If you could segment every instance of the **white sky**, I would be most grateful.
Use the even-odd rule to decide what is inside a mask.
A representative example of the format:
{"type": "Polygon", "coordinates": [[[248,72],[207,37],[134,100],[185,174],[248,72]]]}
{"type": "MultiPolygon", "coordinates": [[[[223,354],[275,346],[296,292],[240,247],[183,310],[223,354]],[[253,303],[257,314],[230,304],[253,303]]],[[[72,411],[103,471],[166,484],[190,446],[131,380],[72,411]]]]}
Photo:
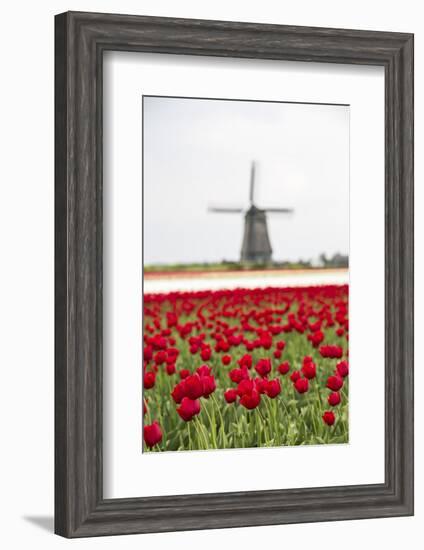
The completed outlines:
{"type": "Polygon", "coordinates": [[[348,254],[349,241],[349,107],[325,105],[144,97],[144,264],[239,260],[244,222],[242,214],[221,214],[207,212],[208,205],[248,206],[249,184],[251,160],[256,160],[256,176],[255,201],[258,207],[292,207],[294,214],[268,214],[268,225],[274,260],[316,259],[322,251],[331,256],[335,252],[348,254]]]}

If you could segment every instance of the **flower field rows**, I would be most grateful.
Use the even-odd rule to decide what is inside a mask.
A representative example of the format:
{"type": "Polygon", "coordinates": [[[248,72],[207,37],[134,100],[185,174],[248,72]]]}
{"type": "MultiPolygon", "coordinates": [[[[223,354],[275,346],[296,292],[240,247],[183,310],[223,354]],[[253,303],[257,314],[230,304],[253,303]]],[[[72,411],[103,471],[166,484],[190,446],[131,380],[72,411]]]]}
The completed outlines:
{"type": "Polygon", "coordinates": [[[289,288],[270,288],[146,294],[144,300],[143,407],[144,451],[198,450],[330,443],[347,443],[348,436],[348,287],[344,285],[289,288]]]}

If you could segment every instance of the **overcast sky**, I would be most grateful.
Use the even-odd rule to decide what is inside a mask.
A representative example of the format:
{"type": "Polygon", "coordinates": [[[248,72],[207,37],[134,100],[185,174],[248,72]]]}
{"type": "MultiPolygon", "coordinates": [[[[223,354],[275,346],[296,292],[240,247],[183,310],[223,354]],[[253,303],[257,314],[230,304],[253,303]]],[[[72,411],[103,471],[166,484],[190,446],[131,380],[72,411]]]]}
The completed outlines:
{"type": "Polygon", "coordinates": [[[268,214],[268,225],[274,260],[316,259],[322,251],[331,256],[336,251],[347,255],[349,242],[349,107],[279,103],[144,97],[144,264],[239,260],[244,222],[242,214],[208,213],[208,205],[248,207],[249,184],[251,161],[256,161],[256,201],[258,207],[292,207],[294,214],[268,214]]]}

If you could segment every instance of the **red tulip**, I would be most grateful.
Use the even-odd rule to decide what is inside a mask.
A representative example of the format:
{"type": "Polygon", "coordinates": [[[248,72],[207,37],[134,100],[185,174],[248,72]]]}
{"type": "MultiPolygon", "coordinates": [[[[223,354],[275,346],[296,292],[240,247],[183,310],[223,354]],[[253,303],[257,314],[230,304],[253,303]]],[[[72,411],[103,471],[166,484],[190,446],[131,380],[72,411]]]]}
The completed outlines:
{"type": "Polygon", "coordinates": [[[343,354],[343,350],[342,347],[335,345],[324,345],[319,348],[319,351],[322,357],[327,358],[341,358],[343,354]]]}
{"type": "Polygon", "coordinates": [[[194,400],[189,399],[187,396],[182,399],[181,405],[177,408],[177,412],[182,419],[187,422],[191,420],[192,418],[200,413],[200,402],[198,399],[194,400]]]}
{"type": "Polygon", "coordinates": [[[273,354],[274,358],[279,359],[280,359],[282,354],[281,350],[277,349],[275,350],[274,350],[273,354]]]}
{"type": "Polygon", "coordinates": [[[282,351],[282,349],[283,351],[286,345],[286,342],[282,340],[281,340],[277,342],[277,348],[282,351]]]}
{"type": "Polygon", "coordinates": [[[318,330],[318,331],[308,335],[307,337],[310,342],[312,343],[313,347],[317,348],[323,341],[324,339],[324,334],[322,331],[318,330]]]}
{"type": "Polygon", "coordinates": [[[300,371],[296,370],[295,371],[294,370],[290,376],[291,381],[294,383],[298,380],[299,380],[301,376],[300,371]]]}
{"type": "Polygon", "coordinates": [[[337,391],[341,389],[343,385],[343,378],[337,375],[333,375],[328,377],[326,387],[331,390],[333,391],[337,391]]]}
{"type": "Polygon", "coordinates": [[[150,425],[145,425],[143,430],[144,434],[144,440],[147,446],[151,448],[157,444],[162,440],[162,432],[160,426],[156,420],[150,425]]]}
{"type": "Polygon", "coordinates": [[[239,369],[233,369],[229,372],[229,376],[231,380],[235,383],[239,383],[242,380],[248,378],[248,375],[247,370],[241,368],[239,369]]]}
{"type": "Polygon", "coordinates": [[[232,403],[236,401],[237,397],[237,392],[236,390],[231,388],[231,389],[226,390],[224,393],[224,397],[227,403],[232,403]]]}
{"type": "Polygon", "coordinates": [[[210,376],[211,374],[211,370],[213,369],[207,365],[202,365],[196,369],[197,374],[201,377],[206,376],[210,376]]]}
{"type": "Polygon", "coordinates": [[[203,395],[203,386],[202,381],[198,374],[193,375],[189,376],[184,380],[184,387],[185,395],[192,400],[195,400],[199,398],[203,395]]]}
{"type": "Polygon", "coordinates": [[[259,340],[259,345],[265,349],[268,350],[271,348],[272,344],[272,336],[270,333],[266,332],[265,332],[261,334],[259,340]]]}
{"type": "Polygon", "coordinates": [[[255,378],[253,381],[253,385],[256,390],[261,394],[265,393],[266,391],[268,380],[264,378],[255,378]]]}
{"type": "Polygon", "coordinates": [[[329,426],[331,426],[334,424],[335,420],[335,416],[333,412],[331,411],[325,411],[322,417],[324,422],[329,426]]]}
{"type": "Polygon", "coordinates": [[[177,325],[178,319],[176,314],[172,312],[168,312],[166,313],[167,321],[167,325],[170,329],[171,328],[177,325]]]}
{"type": "Polygon", "coordinates": [[[143,352],[143,359],[148,362],[152,359],[153,355],[153,349],[151,345],[144,347],[143,352]]]}
{"type": "Polygon", "coordinates": [[[257,364],[256,363],[255,369],[260,376],[264,377],[268,375],[271,370],[271,363],[270,359],[260,359],[257,364]]]}
{"type": "Polygon", "coordinates": [[[144,388],[146,389],[150,389],[154,387],[155,383],[156,375],[155,373],[150,371],[151,372],[146,372],[144,376],[144,388]]]}
{"type": "Polygon", "coordinates": [[[201,354],[200,354],[203,361],[209,361],[211,357],[212,353],[210,348],[204,348],[201,352],[201,354]]]}
{"type": "Polygon", "coordinates": [[[289,361],[286,361],[284,362],[278,366],[278,372],[283,375],[287,374],[288,373],[290,369],[290,365],[289,361]]]}
{"type": "Polygon", "coordinates": [[[309,329],[313,332],[316,332],[320,330],[322,323],[322,321],[321,320],[317,320],[315,323],[308,322],[309,329]]]}
{"type": "Polygon", "coordinates": [[[310,379],[308,380],[315,378],[316,374],[316,365],[312,362],[306,362],[302,367],[302,372],[305,378],[310,379]]]}
{"type": "Polygon", "coordinates": [[[278,379],[273,379],[275,380],[271,380],[267,381],[265,392],[270,398],[274,398],[280,394],[281,392],[281,387],[280,380],[278,379]]]}
{"type": "Polygon", "coordinates": [[[309,384],[308,379],[304,378],[300,378],[295,381],[294,386],[296,390],[299,394],[302,394],[308,391],[309,388],[309,384]]]}
{"type": "Polygon", "coordinates": [[[211,394],[215,391],[216,387],[215,377],[211,376],[203,376],[202,378],[201,376],[201,380],[203,391],[203,397],[207,398],[211,394]]]}
{"type": "Polygon", "coordinates": [[[230,355],[224,355],[221,360],[224,365],[229,365],[231,363],[231,359],[232,359],[230,355]]]}
{"type": "Polygon", "coordinates": [[[329,405],[333,406],[337,406],[341,401],[341,398],[340,393],[336,392],[332,392],[328,397],[328,401],[329,405]]]}
{"type": "Polygon", "coordinates": [[[163,364],[166,361],[167,355],[165,351],[161,350],[162,351],[159,351],[155,354],[154,359],[156,364],[159,365],[163,364]]]}
{"type": "Polygon", "coordinates": [[[249,354],[244,354],[237,362],[240,367],[244,367],[248,369],[250,369],[252,366],[252,356],[249,354]]]}
{"type": "Polygon", "coordinates": [[[185,393],[184,382],[182,381],[176,385],[173,389],[171,393],[171,395],[175,403],[179,404],[185,396],[185,393]]]}
{"type": "Polygon", "coordinates": [[[190,375],[190,371],[187,369],[182,369],[179,371],[179,375],[181,379],[185,379],[186,378],[190,375]]]}
{"type": "Polygon", "coordinates": [[[229,350],[230,346],[228,342],[226,340],[222,339],[217,343],[215,350],[216,349],[217,352],[224,351],[222,352],[226,352],[229,350]]]}
{"type": "Polygon", "coordinates": [[[250,393],[253,389],[255,389],[254,381],[251,379],[243,379],[238,383],[237,390],[236,390],[238,395],[240,396],[246,393],[250,393]]]}
{"type": "Polygon", "coordinates": [[[174,374],[176,371],[176,369],[175,364],[171,363],[172,364],[167,364],[166,367],[167,374],[170,375],[174,374]]]}
{"type": "Polygon", "coordinates": [[[344,377],[348,376],[349,372],[348,362],[346,361],[340,361],[336,366],[337,372],[340,376],[344,378],[344,377]]]}
{"type": "Polygon", "coordinates": [[[249,410],[254,409],[259,405],[261,398],[259,393],[255,390],[254,390],[250,393],[244,393],[240,399],[240,404],[249,410]]]}

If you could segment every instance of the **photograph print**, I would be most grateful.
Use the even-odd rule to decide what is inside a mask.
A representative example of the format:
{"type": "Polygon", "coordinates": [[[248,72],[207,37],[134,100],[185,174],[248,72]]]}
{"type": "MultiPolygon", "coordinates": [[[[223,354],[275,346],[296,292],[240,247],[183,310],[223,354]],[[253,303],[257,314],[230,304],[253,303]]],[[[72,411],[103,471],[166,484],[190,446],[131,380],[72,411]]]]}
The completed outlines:
{"type": "Polygon", "coordinates": [[[143,225],[143,344],[141,412],[143,417],[142,452],[184,451],[240,448],[340,444],[349,443],[349,286],[349,105],[278,102],[208,98],[142,96],[143,125],[143,225]]]}

